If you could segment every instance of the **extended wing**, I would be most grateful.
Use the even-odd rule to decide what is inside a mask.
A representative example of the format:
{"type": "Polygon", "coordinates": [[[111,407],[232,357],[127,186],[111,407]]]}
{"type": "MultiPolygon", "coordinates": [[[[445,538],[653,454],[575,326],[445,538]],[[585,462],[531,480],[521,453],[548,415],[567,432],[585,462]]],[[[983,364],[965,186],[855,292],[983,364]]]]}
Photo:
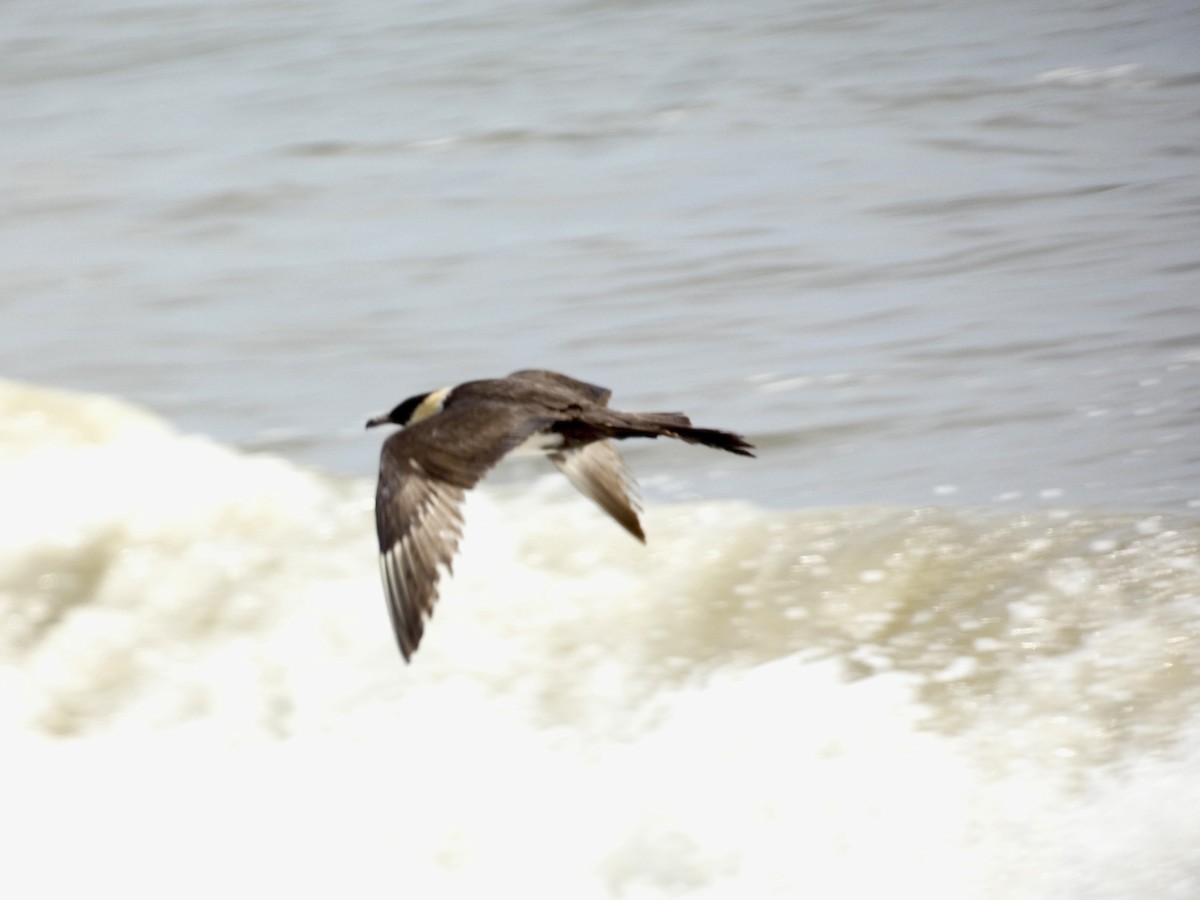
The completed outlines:
{"type": "Polygon", "coordinates": [[[406,662],[417,648],[436,601],[441,566],[449,571],[462,534],[461,506],[466,492],[499,460],[545,423],[543,419],[515,417],[510,408],[483,409],[480,403],[445,410],[388,438],[383,445],[375,508],[382,578],[387,596],[389,613],[399,647],[406,662]]]}

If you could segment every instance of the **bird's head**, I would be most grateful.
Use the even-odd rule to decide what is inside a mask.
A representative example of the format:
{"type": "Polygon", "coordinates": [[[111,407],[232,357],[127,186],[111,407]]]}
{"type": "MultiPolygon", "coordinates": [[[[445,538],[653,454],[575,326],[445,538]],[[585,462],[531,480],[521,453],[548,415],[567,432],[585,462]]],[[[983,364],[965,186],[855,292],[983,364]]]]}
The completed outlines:
{"type": "Polygon", "coordinates": [[[366,424],[367,428],[388,424],[406,426],[420,421],[439,412],[450,390],[448,387],[439,390],[413,396],[405,400],[387,413],[369,419],[366,424]]]}

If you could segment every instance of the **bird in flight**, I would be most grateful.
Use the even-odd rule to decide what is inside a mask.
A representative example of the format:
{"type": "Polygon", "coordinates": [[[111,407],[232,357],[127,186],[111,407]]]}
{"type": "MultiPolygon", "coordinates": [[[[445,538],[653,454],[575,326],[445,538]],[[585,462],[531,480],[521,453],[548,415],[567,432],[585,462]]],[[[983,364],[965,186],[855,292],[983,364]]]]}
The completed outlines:
{"type": "Polygon", "coordinates": [[[463,526],[461,508],[466,493],[505,455],[524,448],[544,453],[578,490],[592,500],[638,540],[645,542],[633,480],[612,442],[616,439],[666,436],[751,457],[753,446],[737,433],[694,427],[682,413],[627,413],[609,409],[610,390],[546,370],[521,370],[499,379],[478,380],[410,397],[389,412],[368,420],[367,427],[389,424],[403,426],[383,442],[375,507],[382,576],[392,627],[406,663],[417,649],[436,600],[440,565],[450,571],[463,526]]]}

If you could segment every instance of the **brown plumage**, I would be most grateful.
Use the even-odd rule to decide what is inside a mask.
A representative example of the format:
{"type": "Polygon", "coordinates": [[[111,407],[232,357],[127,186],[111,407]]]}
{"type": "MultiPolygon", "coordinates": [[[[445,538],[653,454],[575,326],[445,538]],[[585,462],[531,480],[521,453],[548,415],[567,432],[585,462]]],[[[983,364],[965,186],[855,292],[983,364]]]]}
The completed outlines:
{"type": "Polygon", "coordinates": [[[475,381],[409,398],[388,413],[369,420],[368,427],[390,423],[405,427],[383,443],[376,500],[376,521],[383,578],[391,620],[402,655],[407,662],[419,644],[435,601],[440,566],[450,570],[462,531],[461,505],[467,492],[502,458],[531,439],[575,486],[639,540],[645,542],[633,480],[611,441],[619,438],[667,436],[749,457],[753,446],[735,433],[694,427],[682,413],[624,413],[607,408],[611,391],[547,370],[522,370],[500,379],[475,381]]]}

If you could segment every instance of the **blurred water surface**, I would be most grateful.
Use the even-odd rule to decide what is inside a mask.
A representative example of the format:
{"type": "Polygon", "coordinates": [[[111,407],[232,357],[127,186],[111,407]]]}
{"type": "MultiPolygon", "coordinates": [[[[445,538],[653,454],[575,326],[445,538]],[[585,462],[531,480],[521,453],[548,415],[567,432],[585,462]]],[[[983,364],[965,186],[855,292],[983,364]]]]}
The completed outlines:
{"type": "MultiPolygon", "coordinates": [[[[1053,11],[1031,2],[916,5],[792,3],[186,3],[11,3],[4,6],[0,109],[4,118],[0,359],[9,376],[124,395],[191,429],[350,475],[370,472],[375,448],[355,433],[363,415],[423,389],[540,364],[609,384],[629,407],[682,406],[705,420],[750,431],[773,451],[709,487],[774,504],[935,501],[950,489],[963,502],[1065,496],[1070,502],[1176,507],[1196,499],[1194,437],[1200,341],[1197,295],[1200,10],[1188,3],[1087,3],[1053,11]]],[[[670,461],[687,479],[712,464],[685,454],[670,461]]]]}

